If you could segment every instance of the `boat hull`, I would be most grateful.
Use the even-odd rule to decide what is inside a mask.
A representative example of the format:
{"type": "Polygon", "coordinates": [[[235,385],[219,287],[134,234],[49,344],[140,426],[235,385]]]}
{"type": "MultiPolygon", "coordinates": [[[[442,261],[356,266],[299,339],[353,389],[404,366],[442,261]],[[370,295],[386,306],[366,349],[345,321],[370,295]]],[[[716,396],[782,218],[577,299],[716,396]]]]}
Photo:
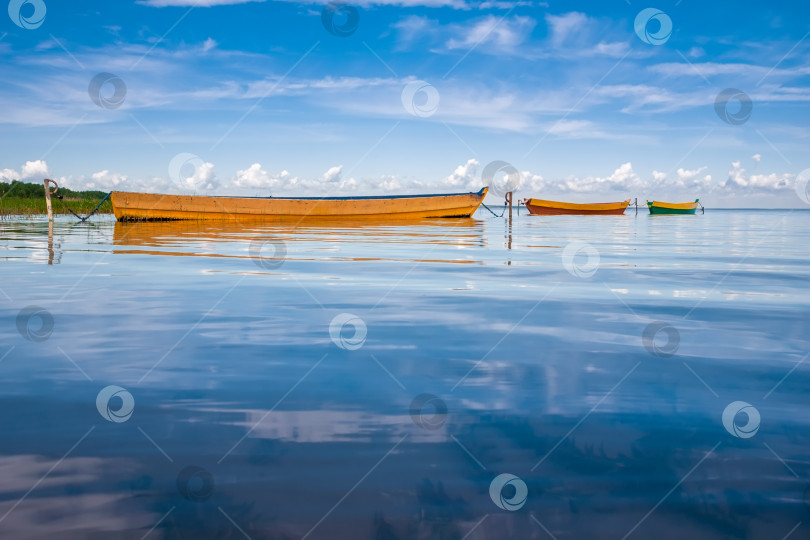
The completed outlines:
{"type": "Polygon", "coordinates": [[[696,199],[694,202],[686,203],[669,203],[658,201],[648,201],[647,204],[651,215],[674,214],[695,214],[699,203],[696,199]]]}
{"type": "Polygon", "coordinates": [[[524,199],[524,203],[531,214],[536,215],[619,215],[623,214],[630,203],[630,198],[623,202],[603,203],[592,203],[586,204],[561,202],[536,199],[524,199]]]}
{"type": "Polygon", "coordinates": [[[150,194],[114,191],[111,195],[114,214],[119,221],[165,220],[233,220],[291,218],[331,218],[374,219],[396,218],[400,219],[470,217],[483,201],[488,189],[484,188],[477,193],[378,197],[292,198],[263,197],[235,197],[184,195],[150,194]]]}

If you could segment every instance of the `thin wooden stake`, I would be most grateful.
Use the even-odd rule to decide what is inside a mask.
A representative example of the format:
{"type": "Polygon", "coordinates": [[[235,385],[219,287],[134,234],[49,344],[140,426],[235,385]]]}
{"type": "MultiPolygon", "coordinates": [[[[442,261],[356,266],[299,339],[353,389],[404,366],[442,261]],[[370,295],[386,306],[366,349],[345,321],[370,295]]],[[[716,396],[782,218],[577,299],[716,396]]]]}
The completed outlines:
{"type": "Polygon", "coordinates": [[[50,179],[44,179],[44,185],[46,204],[48,218],[49,222],[53,222],[53,215],[52,206],[51,195],[56,193],[58,186],[56,182],[50,179]],[[52,193],[49,188],[49,183],[52,183],[55,187],[52,193]]]}

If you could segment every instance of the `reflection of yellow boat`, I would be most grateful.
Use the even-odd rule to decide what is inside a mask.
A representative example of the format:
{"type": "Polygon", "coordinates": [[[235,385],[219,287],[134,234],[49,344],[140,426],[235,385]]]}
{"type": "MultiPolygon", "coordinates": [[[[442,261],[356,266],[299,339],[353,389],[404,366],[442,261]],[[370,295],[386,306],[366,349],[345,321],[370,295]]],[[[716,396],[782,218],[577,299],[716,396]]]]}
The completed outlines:
{"type": "Polygon", "coordinates": [[[622,202],[600,203],[572,203],[546,200],[525,198],[524,203],[531,214],[538,215],[618,215],[623,214],[630,203],[630,198],[622,202]]]}
{"type": "Polygon", "coordinates": [[[121,221],[158,220],[240,220],[288,217],[347,218],[361,219],[376,218],[431,218],[470,217],[483,201],[488,188],[483,188],[476,193],[356,197],[289,198],[281,197],[238,197],[150,194],[112,191],[111,200],[116,218],[121,221]]]}
{"type": "Polygon", "coordinates": [[[163,221],[115,222],[113,236],[114,253],[123,254],[238,259],[255,258],[251,250],[263,243],[283,245],[288,259],[309,260],[386,260],[473,264],[479,261],[456,256],[468,253],[454,250],[451,258],[436,257],[431,259],[424,256],[438,245],[451,246],[456,248],[484,246],[483,222],[473,219],[364,219],[284,218],[272,221],[163,221]],[[410,246],[404,250],[369,250],[366,257],[358,257],[356,251],[339,249],[340,244],[390,244],[394,246],[410,246]],[[389,253],[388,257],[380,258],[379,253],[389,253]]]}

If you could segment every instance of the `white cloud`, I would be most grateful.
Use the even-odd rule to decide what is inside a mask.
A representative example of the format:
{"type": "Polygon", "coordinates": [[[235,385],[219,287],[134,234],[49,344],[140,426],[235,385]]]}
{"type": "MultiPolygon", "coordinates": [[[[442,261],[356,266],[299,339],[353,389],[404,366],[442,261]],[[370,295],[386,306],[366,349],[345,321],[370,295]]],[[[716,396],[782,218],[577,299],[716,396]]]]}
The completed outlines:
{"type": "Polygon", "coordinates": [[[90,182],[85,183],[86,189],[91,189],[112,190],[125,183],[129,180],[126,175],[117,173],[112,173],[108,170],[104,170],[92,174],[90,182]]]}
{"type": "Polygon", "coordinates": [[[757,153],[752,156],[752,159],[757,163],[759,163],[761,160],[761,154],[757,153]]]}
{"type": "Polygon", "coordinates": [[[481,181],[477,174],[479,163],[475,158],[469,160],[464,164],[458,166],[452,174],[444,178],[442,182],[444,186],[455,188],[460,188],[465,187],[471,189],[480,189],[481,185],[481,181]]]}
{"type": "Polygon", "coordinates": [[[706,175],[700,178],[700,176],[708,167],[704,166],[697,169],[691,170],[680,168],[676,171],[677,177],[676,186],[688,188],[691,187],[697,187],[706,189],[710,188],[712,179],[711,175],[706,175]]]}
{"type": "Polygon", "coordinates": [[[535,20],[529,17],[521,16],[514,16],[508,19],[491,15],[477,20],[471,26],[453,25],[449,30],[457,35],[446,41],[446,47],[451,50],[456,49],[462,49],[469,50],[470,48],[488,44],[503,52],[513,51],[526,41],[536,24],[535,20]]]}
{"type": "Polygon", "coordinates": [[[220,184],[214,172],[214,163],[205,162],[196,166],[192,175],[181,179],[182,185],[179,187],[195,191],[216,189],[220,184]]]}
{"type": "Polygon", "coordinates": [[[213,39],[209,37],[205,41],[202,46],[202,52],[205,53],[217,47],[218,43],[213,39]]]}
{"type": "Polygon", "coordinates": [[[15,170],[7,168],[0,170],[0,181],[9,182],[20,179],[20,174],[15,170]]]}
{"type": "Polygon", "coordinates": [[[731,163],[732,167],[728,172],[728,178],[722,185],[723,187],[732,188],[736,187],[747,188],[755,190],[782,190],[790,187],[793,175],[789,174],[775,174],[777,173],[754,175],[746,175],[746,171],[741,165],[741,161],[736,161],[731,163]]]}
{"type": "Polygon", "coordinates": [[[22,167],[22,178],[31,179],[43,179],[49,175],[48,168],[46,161],[41,160],[34,161],[27,161],[22,167]]]}
{"type": "Polygon", "coordinates": [[[330,168],[326,171],[322,177],[323,181],[328,182],[335,182],[340,180],[341,178],[343,166],[341,165],[339,166],[334,166],[330,168]]]}
{"type": "Polygon", "coordinates": [[[555,47],[563,47],[571,41],[582,41],[579,39],[587,30],[589,20],[586,14],[578,12],[571,12],[561,15],[546,15],[546,21],[549,28],[550,40],[551,44],[555,47]]]}
{"type": "Polygon", "coordinates": [[[23,164],[21,168],[21,172],[8,168],[0,169],[0,181],[10,182],[15,180],[28,181],[36,180],[40,181],[49,176],[49,172],[47,164],[44,160],[36,160],[34,161],[28,161],[23,164]]]}
{"type": "MultiPolygon", "coordinates": [[[[272,188],[277,186],[280,182],[280,178],[269,175],[262,167],[259,163],[254,163],[247,169],[237,171],[236,179],[233,182],[235,186],[249,188],[272,188]]],[[[285,170],[282,175],[287,172],[285,170]]]]}

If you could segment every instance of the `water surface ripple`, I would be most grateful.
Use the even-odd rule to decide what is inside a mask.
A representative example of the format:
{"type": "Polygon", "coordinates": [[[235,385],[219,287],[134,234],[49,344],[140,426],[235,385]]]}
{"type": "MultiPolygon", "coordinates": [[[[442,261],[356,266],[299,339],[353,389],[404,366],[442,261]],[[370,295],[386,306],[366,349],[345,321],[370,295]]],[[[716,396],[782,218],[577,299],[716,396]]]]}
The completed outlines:
{"type": "Polygon", "coordinates": [[[405,222],[117,223],[103,216],[83,225],[60,217],[50,229],[44,219],[0,221],[0,472],[0,535],[4,538],[498,539],[553,538],[625,539],[807,538],[810,533],[809,364],[810,211],[709,211],[697,216],[516,217],[512,223],[477,212],[475,219],[405,222]]]}

